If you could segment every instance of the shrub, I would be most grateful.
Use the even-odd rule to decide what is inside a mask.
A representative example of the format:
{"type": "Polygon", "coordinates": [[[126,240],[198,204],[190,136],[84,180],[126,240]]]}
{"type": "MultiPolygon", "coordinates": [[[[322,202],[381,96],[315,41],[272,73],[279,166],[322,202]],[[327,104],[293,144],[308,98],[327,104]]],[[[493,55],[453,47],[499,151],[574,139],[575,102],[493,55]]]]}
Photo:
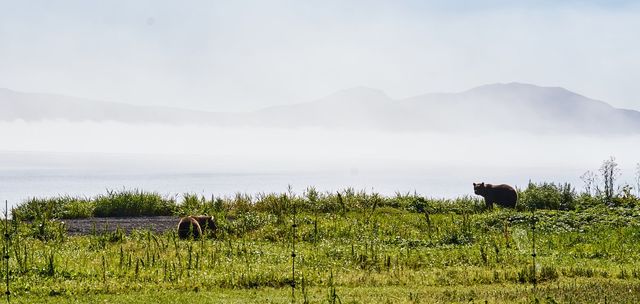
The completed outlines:
{"type": "Polygon", "coordinates": [[[460,214],[477,213],[482,212],[486,208],[483,200],[479,198],[475,198],[467,195],[453,199],[430,199],[427,201],[433,213],[451,213],[460,214]]]}
{"type": "Polygon", "coordinates": [[[526,190],[519,192],[519,198],[518,209],[522,210],[535,208],[536,209],[569,210],[574,210],[576,201],[576,193],[569,183],[562,184],[546,183],[537,184],[530,182],[526,190]]]}
{"type": "Polygon", "coordinates": [[[29,198],[29,199],[15,207],[12,211],[12,216],[17,219],[26,220],[31,221],[38,218],[53,218],[61,214],[64,202],[59,198],[29,198]]]}
{"type": "Polygon", "coordinates": [[[194,194],[185,193],[183,195],[183,199],[181,203],[177,208],[177,214],[181,216],[191,215],[195,215],[212,214],[216,211],[215,200],[213,197],[208,201],[205,197],[194,194]]]}
{"type": "Polygon", "coordinates": [[[263,212],[268,212],[273,214],[280,218],[285,214],[287,214],[290,207],[290,201],[285,194],[274,194],[276,193],[266,194],[262,193],[258,195],[258,197],[255,206],[256,211],[263,212]]]}
{"type": "Polygon", "coordinates": [[[72,218],[91,217],[93,210],[93,204],[89,199],[66,196],[60,196],[62,197],[46,198],[31,198],[20,204],[15,207],[12,212],[12,216],[18,219],[31,221],[36,220],[43,220],[67,218],[72,218]]]}
{"type": "Polygon", "coordinates": [[[598,206],[604,205],[604,201],[598,197],[597,196],[593,196],[587,193],[583,193],[576,197],[575,203],[576,209],[578,209],[582,210],[592,208],[598,206]]]}
{"type": "Polygon", "coordinates": [[[92,217],[95,208],[95,204],[92,200],[86,199],[76,199],[70,201],[65,205],[61,214],[61,218],[65,219],[84,218],[92,217]]]}
{"type": "Polygon", "coordinates": [[[120,192],[108,191],[108,195],[101,195],[95,198],[95,208],[94,215],[98,217],[138,216],[153,216],[172,215],[176,213],[177,207],[174,199],[167,199],[156,193],[145,192],[137,190],[124,190],[120,192]]]}
{"type": "Polygon", "coordinates": [[[611,204],[615,206],[622,207],[632,208],[640,205],[640,199],[632,194],[632,189],[630,185],[626,185],[622,187],[621,194],[612,198],[611,204]]]}

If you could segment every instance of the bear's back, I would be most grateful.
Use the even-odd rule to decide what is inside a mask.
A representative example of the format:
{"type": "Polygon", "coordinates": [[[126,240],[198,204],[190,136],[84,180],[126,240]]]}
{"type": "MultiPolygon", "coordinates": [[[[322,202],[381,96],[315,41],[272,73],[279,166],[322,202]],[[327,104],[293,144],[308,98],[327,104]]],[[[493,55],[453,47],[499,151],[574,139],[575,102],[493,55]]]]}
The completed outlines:
{"type": "Polygon", "coordinates": [[[191,237],[198,238],[202,235],[202,230],[197,220],[190,216],[181,218],[178,224],[178,236],[183,239],[191,237]]]}
{"type": "Polygon", "coordinates": [[[490,184],[486,184],[486,188],[487,194],[491,196],[494,201],[499,205],[505,207],[509,207],[514,208],[516,204],[517,200],[517,194],[516,190],[512,187],[508,185],[504,184],[494,185],[490,184]]]}

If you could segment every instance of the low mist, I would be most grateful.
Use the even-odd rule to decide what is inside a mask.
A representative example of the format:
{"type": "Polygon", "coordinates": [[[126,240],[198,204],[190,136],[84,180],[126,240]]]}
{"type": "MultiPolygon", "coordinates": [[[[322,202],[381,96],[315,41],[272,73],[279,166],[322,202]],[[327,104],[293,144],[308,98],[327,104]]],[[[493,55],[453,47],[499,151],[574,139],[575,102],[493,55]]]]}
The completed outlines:
{"type": "Polygon", "coordinates": [[[472,194],[471,182],[507,183],[523,188],[530,181],[569,182],[580,189],[582,185],[579,176],[588,170],[596,172],[603,161],[613,155],[620,166],[622,174],[619,182],[632,184],[635,164],[640,162],[636,152],[640,147],[640,136],[609,136],[539,135],[477,131],[466,134],[444,134],[429,132],[390,132],[313,128],[289,129],[267,128],[226,128],[206,126],[173,126],[146,124],[47,121],[43,122],[0,122],[3,140],[0,144],[0,168],[3,172],[3,193],[9,193],[9,199],[20,200],[28,196],[67,194],[89,196],[104,192],[105,188],[142,188],[167,194],[194,192],[206,195],[230,195],[236,192],[284,192],[290,184],[298,193],[312,185],[323,191],[335,191],[349,187],[388,194],[413,191],[431,197],[449,197],[472,194]],[[28,175],[32,182],[20,187],[34,187],[23,192],[10,188],[23,175],[28,175]],[[90,176],[86,179],[72,180],[73,176],[90,176]],[[100,179],[113,177],[108,183],[100,179]],[[185,176],[198,180],[186,181],[185,176]]]}

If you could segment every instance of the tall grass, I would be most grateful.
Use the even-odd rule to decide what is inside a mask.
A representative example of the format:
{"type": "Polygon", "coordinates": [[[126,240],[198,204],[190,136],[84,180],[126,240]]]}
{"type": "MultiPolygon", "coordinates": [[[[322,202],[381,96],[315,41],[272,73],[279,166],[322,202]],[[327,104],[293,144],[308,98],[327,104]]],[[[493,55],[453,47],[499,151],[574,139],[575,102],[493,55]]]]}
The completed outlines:
{"type": "Polygon", "coordinates": [[[118,192],[110,191],[105,195],[100,195],[94,199],[95,207],[93,214],[97,217],[122,216],[149,216],[172,215],[176,212],[177,208],[175,201],[172,199],[166,199],[159,194],[154,192],[146,192],[137,190],[125,190],[118,192]]]}
{"type": "MultiPolygon", "coordinates": [[[[200,195],[185,193],[178,199],[136,189],[132,190],[109,191],[105,194],[90,198],[65,196],[46,198],[31,198],[18,205],[13,212],[13,216],[28,221],[59,218],[61,219],[95,217],[182,215],[197,214],[218,214],[222,212],[234,217],[248,212],[260,212],[272,214],[282,223],[291,212],[294,202],[299,212],[311,213],[315,216],[322,214],[343,214],[347,212],[360,212],[370,214],[378,209],[390,208],[423,214],[438,214],[447,213],[464,214],[486,212],[485,204],[482,198],[477,196],[464,196],[452,199],[431,198],[412,193],[397,193],[391,196],[384,196],[374,192],[358,191],[350,187],[337,192],[321,192],[310,186],[302,195],[294,195],[290,197],[285,193],[260,193],[254,196],[242,193],[227,197],[207,197],[200,195]]],[[[597,207],[625,207],[629,208],[640,205],[640,200],[628,185],[611,198],[586,192],[578,193],[571,184],[542,183],[529,183],[526,189],[519,191],[518,210],[542,209],[555,210],[576,210],[597,207]]]]}
{"type": "Polygon", "coordinates": [[[28,220],[62,218],[76,218],[93,216],[93,212],[95,208],[95,203],[91,200],[86,198],[66,196],[58,196],[60,197],[42,198],[31,198],[17,205],[12,212],[12,216],[19,219],[28,220]]]}
{"type": "Polygon", "coordinates": [[[178,209],[175,199],[166,197],[154,192],[147,192],[137,189],[132,190],[122,190],[120,191],[108,190],[106,194],[97,196],[93,198],[89,198],[65,196],[45,198],[31,198],[17,205],[12,212],[12,216],[18,219],[32,221],[54,219],[63,219],[97,217],[153,216],[168,215],[175,215],[178,209]]]}
{"type": "MultiPolygon", "coordinates": [[[[449,200],[428,198],[410,193],[387,196],[348,189],[333,193],[319,192],[311,188],[301,195],[285,194],[236,195],[229,197],[205,197],[185,194],[179,202],[141,191],[114,192],[95,198],[76,202],[68,198],[30,201],[15,214],[34,214],[30,222],[16,220],[15,235],[11,244],[10,271],[0,270],[1,275],[12,274],[14,295],[25,302],[43,302],[55,297],[119,294],[152,294],[160,290],[172,292],[269,288],[276,292],[290,288],[295,274],[301,296],[297,299],[308,301],[352,302],[356,299],[378,302],[398,301],[397,292],[403,289],[412,301],[460,301],[465,296],[448,292],[443,289],[462,290],[482,285],[484,289],[467,298],[500,302],[491,296],[510,289],[513,297],[533,297],[545,293],[555,299],[564,299],[553,287],[579,298],[586,285],[607,282],[613,292],[637,283],[640,278],[640,206],[634,204],[610,206],[594,197],[594,205],[582,205],[583,198],[568,187],[535,184],[520,192],[524,201],[547,209],[536,210],[535,272],[531,271],[531,250],[533,243],[530,213],[507,209],[484,210],[483,201],[470,197],[449,200]],[[65,213],[69,205],[93,204],[109,215],[153,214],[169,210],[174,214],[209,213],[217,218],[217,234],[195,241],[179,240],[173,230],[161,235],[146,231],[100,233],[84,236],[66,236],[63,224],[46,220],[65,213]],[[375,288],[388,289],[393,298],[381,295],[376,299],[348,292],[357,286],[374,288],[364,293],[375,293],[375,288]],[[561,209],[564,194],[572,196],[574,208],[561,209]],[[525,284],[537,282],[537,294],[530,294],[525,284]],[[432,295],[417,292],[426,286],[438,291],[432,295]],[[296,240],[294,258],[291,240],[296,240]],[[62,202],[62,209],[53,203],[62,202]],[[292,229],[294,215],[296,227],[292,229]]],[[[640,298],[629,292],[615,295],[628,302],[634,302],[640,298]]],[[[499,301],[510,302],[506,296],[499,301]]]]}
{"type": "MultiPolygon", "coordinates": [[[[295,236],[295,274],[300,293],[296,300],[350,302],[357,300],[379,302],[404,302],[397,294],[402,290],[407,298],[429,301],[467,301],[472,297],[478,302],[510,302],[507,295],[499,301],[491,297],[509,289],[516,298],[534,296],[526,286],[534,279],[530,270],[532,238],[529,213],[502,209],[461,213],[449,211],[428,213],[428,222],[424,213],[397,207],[376,207],[363,205],[365,209],[352,210],[344,213],[325,213],[314,211],[301,211],[296,214],[296,232],[292,228],[292,213],[281,223],[273,213],[252,209],[219,218],[221,233],[195,241],[177,239],[174,230],[159,235],[148,231],[121,232],[47,239],[35,237],[30,223],[18,223],[11,256],[12,287],[19,302],[42,302],[56,299],[82,302],[92,295],[143,295],[164,292],[206,292],[212,290],[246,290],[261,293],[266,289],[274,293],[287,289],[289,296],[292,280],[292,241],[295,236]],[[450,293],[455,290],[466,290],[481,285],[474,295],[450,293]],[[433,296],[419,291],[433,287],[433,296]],[[353,292],[354,287],[371,289],[353,292]],[[374,293],[377,299],[364,296],[374,293]],[[387,289],[387,295],[376,293],[387,289]]],[[[610,292],[626,291],[615,295],[624,302],[634,302],[639,296],[621,287],[635,286],[640,277],[640,221],[637,217],[638,208],[594,208],[582,210],[536,210],[536,260],[538,293],[562,300],[562,293],[554,291],[561,287],[568,293],[579,298],[584,286],[605,282],[610,285],[610,292]]],[[[236,211],[223,209],[217,213],[231,214],[236,211]]],[[[285,201],[296,197],[287,195],[285,201]]]]}

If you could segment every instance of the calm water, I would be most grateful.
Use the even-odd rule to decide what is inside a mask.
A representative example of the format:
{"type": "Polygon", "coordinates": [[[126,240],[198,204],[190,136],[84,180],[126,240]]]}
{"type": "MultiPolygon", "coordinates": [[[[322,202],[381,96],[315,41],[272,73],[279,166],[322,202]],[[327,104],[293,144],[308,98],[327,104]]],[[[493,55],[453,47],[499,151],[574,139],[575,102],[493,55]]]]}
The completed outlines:
{"type": "Polygon", "coordinates": [[[361,130],[287,129],[243,128],[233,129],[199,126],[134,125],[114,123],[77,123],[52,121],[36,123],[0,122],[0,200],[7,200],[13,205],[29,197],[65,195],[89,197],[105,193],[107,189],[136,188],[168,195],[179,195],[185,192],[221,196],[237,193],[285,192],[290,184],[296,193],[302,193],[307,186],[314,186],[321,191],[334,191],[352,187],[359,190],[374,191],[388,195],[397,192],[415,192],[430,197],[452,197],[472,194],[472,182],[506,183],[522,188],[530,181],[569,182],[581,189],[580,177],[587,169],[597,173],[603,160],[615,155],[621,169],[621,182],[635,183],[634,174],[640,148],[640,136],[574,136],[547,134],[525,134],[482,132],[467,134],[444,134],[417,132],[396,133],[361,130]]]}
{"type": "MultiPolygon", "coordinates": [[[[31,197],[45,197],[61,195],[84,196],[89,197],[105,193],[107,189],[142,189],[148,191],[156,191],[164,195],[179,195],[183,193],[197,193],[207,196],[215,195],[220,196],[232,195],[238,192],[253,194],[264,192],[286,192],[289,184],[296,193],[302,193],[306,187],[313,186],[322,191],[335,191],[349,187],[361,190],[373,191],[388,195],[398,192],[413,192],[432,197],[451,197],[473,194],[471,183],[485,179],[474,178],[474,171],[460,172],[450,175],[444,174],[438,170],[417,172],[374,172],[350,170],[342,172],[322,172],[232,173],[200,172],[196,173],[182,172],[127,173],[121,174],[112,172],[98,171],[54,169],[13,169],[0,172],[0,199],[9,201],[9,205],[13,205],[31,197]]],[[[486,181],[507,182],[523,188],[531,177],[518,176],[517,172],[494,172],[493,178],[486,181]]],[[[577,182],[577,172],[567,172],[567,181],[577,182]]],[[[539,176],[533,180],[549,180],[548,177],[539,176]]]]}

